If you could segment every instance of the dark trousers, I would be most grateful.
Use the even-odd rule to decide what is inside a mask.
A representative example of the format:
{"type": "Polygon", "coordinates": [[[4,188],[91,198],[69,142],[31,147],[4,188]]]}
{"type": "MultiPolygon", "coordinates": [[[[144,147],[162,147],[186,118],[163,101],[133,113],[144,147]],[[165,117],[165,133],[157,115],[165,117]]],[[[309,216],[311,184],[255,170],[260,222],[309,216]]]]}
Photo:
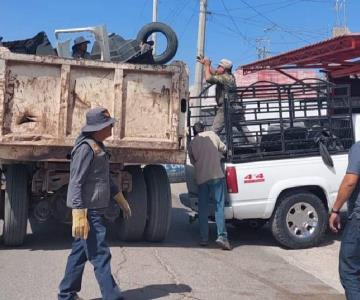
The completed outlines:
{"type": "Polygon", "coordinates": [[[225,178],[220,178],[211,180],[199,185],[199,201],[198,208],[200,231],[200,237],[202,241],[207,241],[209,233],[208,218],[208,208],[209,200],[211,196],[215,199],[215,217],[217,228],[217,236],[222,238],[227,239],[227,233],[226,229],[224,213],[225,191],[225,178]]]}
{"type": "Polygon", "coordinates": [[[114,279],[111,273],[110,261],[111,257],[110,250],[105,241],[106,232],[106,228],[103,223],[103,217],[97,210],[88,210],[88,219],[90,227],[89,235],[87,240],[77,239],[74,240],[72,246],[72,250],[68,258],[64,277],[60,284],[58,298],[60,300],[73,300],[76,295],[76,293],[80,291],[83,272],[84,270],[85,264],[88,260],[93,265],[96,278],[100,287],[103,300],[118,300],[122,299],[121,292],[114,279]]]}
{"type": "Polygon", "coordinates": [[[343,233],[340,251],[339,264],[339,269],[340,279],[343,286],[345,290],[346,298],[348,300],[360,300],[360,220],[353,216],[347,223],[343,233]]]}

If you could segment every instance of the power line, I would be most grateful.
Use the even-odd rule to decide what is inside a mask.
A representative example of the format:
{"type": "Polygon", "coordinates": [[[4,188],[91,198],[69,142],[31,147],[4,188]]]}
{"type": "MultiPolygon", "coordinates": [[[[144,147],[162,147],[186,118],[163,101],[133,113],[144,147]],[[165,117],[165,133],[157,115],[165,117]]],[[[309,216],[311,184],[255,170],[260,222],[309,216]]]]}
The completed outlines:
{"type": "MultiPolygon", "coordinates": [[[[288,4],[278,7],[274,8],[270,10],[263,12],[266,13],[271,13],[287,7],[292,6],[301,2],[301,0],[297,0],[293,2],[285,2],[288,4]]],[[[252,19],[258,15],[257,13],[256,15],[249,17],[246,18],[248,19],[252,19]]]]}
{"type": "Polygon", "coordinates": [[[256,47],[256,45],[251,42],[240,30],[237,24],[234,19],[230,13],[223,0],[221,0],[223,6],[225,10],[230,18],[236,29],[236,30],[240,37],[241,36],[243,40],[249,44],[254,47],[256,47]]]}
{"type": "Polygon", "coordinates": [[[283,31],[291,35],[304,42],[308,43],[310,42],[306,40],[291,32],[290,32],[275,22],[259,11],[254,7],[249,4],[244,0],[239,0],[248,7],[252,9],[254,11],[260,16],[265,19],[272,24],[283,31]]]}
{"type": "Polygon", "coordinates": [[[188,26],[193,18],[197,12],[195,9],[195,8],[197,4],[198,3],[194,2],[195,4],[193,10],[193,12],[185,25],[183,30],[179,36],[179,40],[181,40],[185,32],[188,27],[188,26]]]}

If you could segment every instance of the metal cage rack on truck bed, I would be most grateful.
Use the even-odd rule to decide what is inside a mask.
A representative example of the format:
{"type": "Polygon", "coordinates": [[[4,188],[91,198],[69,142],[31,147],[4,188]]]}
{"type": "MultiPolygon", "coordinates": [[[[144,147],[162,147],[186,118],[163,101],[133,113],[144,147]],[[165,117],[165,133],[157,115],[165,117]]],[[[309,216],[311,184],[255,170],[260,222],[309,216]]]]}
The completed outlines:
{"type": "MultiPolygon", "coordinates": [[[[317,78],[310,78],[297,81],[292,84],[279,84],[267,81],[260,81],[246,87],[238,87],[235,91],[227,92],[227,97],[231,101],[225,101],[224,105],[225,117],[225,127],[219,136],[227,145],[227,160],[234,163],[241,162],[310,156],[316,156],[320,154],[320,148],[327,150],[331,154],[346,153],[354,142],[353,115],[360,112],[360,97],[350,97],[350,87],[346,85],[336,85],[317,78]]],[[[217,108],[214,96],[206,96],[205,93],[191,99],[190,112],[188,121],[190,126],[201,119],[210,131],[217,108]]]]}

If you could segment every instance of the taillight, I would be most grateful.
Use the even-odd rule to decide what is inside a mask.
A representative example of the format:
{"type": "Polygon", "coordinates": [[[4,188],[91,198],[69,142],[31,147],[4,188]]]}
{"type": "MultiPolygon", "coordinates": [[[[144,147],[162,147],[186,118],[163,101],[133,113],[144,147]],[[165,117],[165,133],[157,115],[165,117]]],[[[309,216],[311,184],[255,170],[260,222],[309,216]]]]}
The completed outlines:
{"type": "Polygon", "coordinates": [[[227,167],[226,170],[226,180],[228,193],[238,193],[238,188],[236,171],[235,167],[227,167]]]}

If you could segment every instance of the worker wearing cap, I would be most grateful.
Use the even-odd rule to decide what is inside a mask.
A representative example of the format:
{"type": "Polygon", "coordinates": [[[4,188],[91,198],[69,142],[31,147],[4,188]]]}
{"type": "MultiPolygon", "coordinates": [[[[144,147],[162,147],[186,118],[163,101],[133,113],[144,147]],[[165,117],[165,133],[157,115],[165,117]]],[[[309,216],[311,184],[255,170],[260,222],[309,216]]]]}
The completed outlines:
{"type": "Polygon", "coordinates": [[[110,251],[105,241],[106,229],[103,223],[103,217],[105,210],[109,205],[110,199],[114,198],[121,208],[125,218],[131,217],[131,210],[128,203],[110,176],[109,161],[109,155],[103,143],[104,140],[112,135],[112,130],[115,120],[105,108],[98,107],[88,111],[86,115],[86,124],[77,140],[71,153],[70,174],[67,197],[67,206],[72,209],[72,234],[74,238],[72,250],[68,258],[64,279],[60,282],[58,299],[65,300],[81,299],[77,294],[81,288],[81,282],[85,264],[88,260],[94,267],[94,271],[104,300],[118,300],[123,299],[121,292],[111,273],[110,261],[111,257],[110,251]]]}
{"type": "Polygon", "coordinates": [[[74,44],[72,48],[72,57],[78,59],[89,59],[91,58],[89,52],[87,52],[87,45],[91,42],[88,40],[86,40],[83,36],[79,36],[81,37],[77,37],[74,41],[74,44]]]}
{"type": "Polygon", "coordinates": [[[196,179],[199,189],[199,196],[198,207],[200,231],[200,246],[208,246],[209,229],[208,224],[208,204],[211,198],[215,200],[215,219],[217,227],[217,238],[216,242],[223,250],[231,250],[227,234],[224,215],[225,189],[225,177],[224,172],[221,166],[221,152],[226,152],[226,147],[221,141],[218,135],[211,131],[204,131],[205,127],[202,122],[198,122],[193,125],[194,137],[189,146],[188,150],[190,161],[194,166],[195,170],[196,179]]]}
{"type": "MultiPolygon", "coordinates": [[[[225,99],[229,101],[235,101],[236,99],[235,91],[236,87],[236,81],[234,76],[232,73],[232,69],[233,65],[231,61],[227,59],[221,59],[216,69],[211,68],[211,61],[207,58],[202,57],[198,57],[199,62],[204,65],[204,73],[205,79],[208,83],[212,84],[216,84],[215,95],[217,106],[217,110],[215,118],[213,122],[212,129],[215,133],[220,134],[224,127],[224,108],[223,106],[225,99]]],[[[249,133],[247,126],[241,126],[238,124],[233,124],[238,130],[244,143],[249,142],[255,142],[253,137],[249,133]]],[[[244,114],[239,114],[244,122],[245,121],[244,114]]],[[[229,106],[230,112],[234,111],[229,106]]]]}

